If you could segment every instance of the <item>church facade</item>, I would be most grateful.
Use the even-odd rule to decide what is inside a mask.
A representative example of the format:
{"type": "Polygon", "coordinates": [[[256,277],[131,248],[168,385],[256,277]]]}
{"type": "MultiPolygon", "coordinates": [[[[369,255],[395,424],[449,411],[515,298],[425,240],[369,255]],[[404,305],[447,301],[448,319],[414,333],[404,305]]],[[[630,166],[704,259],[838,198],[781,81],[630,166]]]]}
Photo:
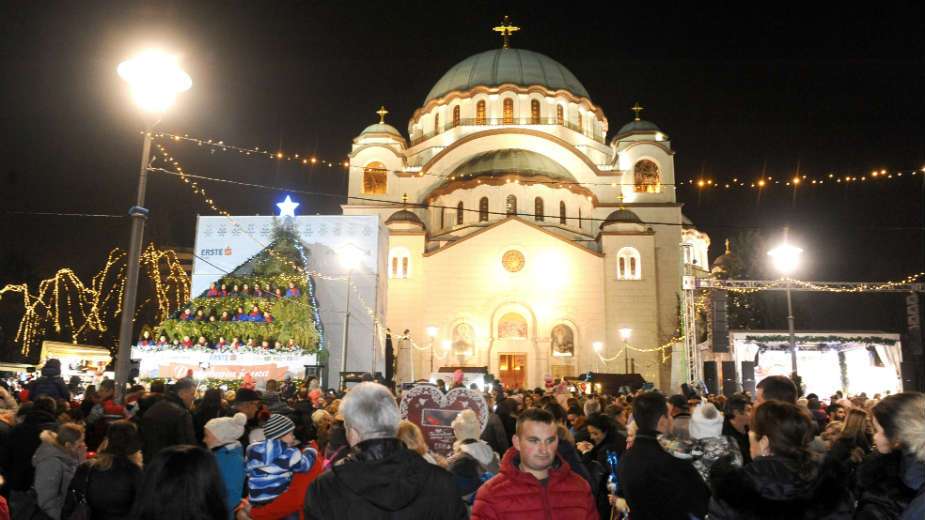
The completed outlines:
{"type": "Polygon", "coordinates": [[[343,214],[378,215],[389,231],[386,323],[395,338],[406,331],[410,341],[395,341],[399,380],[421,379],[442,366],[484,366],[507,386],[542,387],[545,376],[576,376],[585,372],[636,372],[662,389],[670,388],[671,347],[654,350],[678,337],[682,261],[706,267],[709,238],[686,219],[675,197],[674,155],[668,135],[637,115],[608,138],[609,121],[577,78],[561,64],[544,55],[523,49],[503,48],[476,54],[456,64],[435,84],[409,122],[407,137],[385,121],[386,110],[380,109],[380,122],[367,127],[354,139],[349,159],[349,198],[343,214]]]}

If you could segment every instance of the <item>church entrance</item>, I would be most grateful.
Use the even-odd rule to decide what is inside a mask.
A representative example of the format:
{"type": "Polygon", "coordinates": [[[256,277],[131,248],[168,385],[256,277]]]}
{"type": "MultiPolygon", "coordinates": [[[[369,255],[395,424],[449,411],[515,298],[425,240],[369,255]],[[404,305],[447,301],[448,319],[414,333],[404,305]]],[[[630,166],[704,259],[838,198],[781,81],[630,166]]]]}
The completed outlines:
{"type": "Polygon", "coordinates": [[[505,390],[516,389],[525,387],[527,366],[527,354],[521,353],[500,353],[498,356],[498,367],[499,379],[504,386],[505,390]]]}

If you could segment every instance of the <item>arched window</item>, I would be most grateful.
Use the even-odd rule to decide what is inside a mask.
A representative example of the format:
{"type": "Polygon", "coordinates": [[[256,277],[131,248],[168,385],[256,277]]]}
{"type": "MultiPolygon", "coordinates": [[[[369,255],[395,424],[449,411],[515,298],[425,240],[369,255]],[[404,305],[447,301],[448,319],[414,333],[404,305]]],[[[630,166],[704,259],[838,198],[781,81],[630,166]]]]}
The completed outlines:
{"type": "Polygon", "coordinates": [[[462,201],[460,201],[457,206],[456,223],[458,225],[462,225],[464,222],[464,206],[462,201]]]}
{"type": "Polygon", "coordinates": [[[506,214],[509,216],[517,214],[517,198],[513,195],[508,195],[506,198],[506,214]]]}
{"type": "Polygon", "coordinates": [[[479,222],[487,222],[489,213],[489,202],[487,197],[482,197],[479,202],[479,222]]]}
{"type": "Polygon", "coordinates": [[[578,131],[579,133],[583,133],[583,115],[579,112],[577,116],[577,123],[578,131]]]}
{"type": "Polygon", "coordinates": [[[461,106],[457,105],[453,107],[452,126],[455,127],[459,126],[460,122],[460,107],[461,106]]]}
{"type": "Polygon", "coordinates": [[[386,167],[383,163],[376,161],[368,164],[364,169],[363,182],[363,194],[387,194],[387,172],[386,167]]]}
{"type": "Polygon", "coordinates": [[[641,280],[641,258],[639,252],[635,249],[631,247],[624,247],[617,252],[617,278],[621,280],[641,280]]]}
{"type": "Polygon", "coordinates": [[[566,206],[564,201],[560,201],[559,208],[559,221],[561,225],[567,225],[566,206]]]}
{"type": "Polygon", "coordinates": [[[557,122],[558,125],[564,125],[565,121],[564,116],[564,110],[562,105],[561,104],[557,104],[556,112],[557,122]]]}
{"type": "Polygon", "coordinates": [[[644,159],[637,162],[634,167],[634,191],[645,193],[660,193],[660,171],[658,166],[654,161],[644,159]]]}
{"type": "Polygon", "coordinates": [[[410,278],[410,253],[405,247],[396,247],[391,250],[389,256],[389,278],[394,278],[403,279],[410,278]]]}
{"type": "Polygon", "coordinates": [[[440,229],[443,229],[445,226],[445,207],[441,207],[440,210],[440,229]]]}
{"type": "Polygon", "coordinates": [[[544,203],[542,197],[535,197],[535,203],[534,216],[536,221],[544,221],[544,203]]]}
{"type": "Polygon", "coordinates": [[[581,228],[582,224],[582,211],[580,207],[579,206],[578,213],[578,227],[581,228]]]}
{"type": "Polygon", "coordinates": [[[541,121],[540,104],[539,100],[533,99],[535,100],[531,100],[531,124],[540,124],[541,121]]]}
{"type": "Polygon", "coordinates": [[[513,99],[509,98],[505,98],[503,102],[503,124],[514,124],[514,116],[513,99]]]}
{"type": "Polygon", "coordinates": [[[486,125],[486,105],[484,100],[482,100],[477,102],[476,109],[476,125],[486,125]]]}
{"type": "Polygon", "coordinates": [[[434,134],[439,133],[440,129],[440,116],[439,112],[435,112],[434,123],[434,134]]]}

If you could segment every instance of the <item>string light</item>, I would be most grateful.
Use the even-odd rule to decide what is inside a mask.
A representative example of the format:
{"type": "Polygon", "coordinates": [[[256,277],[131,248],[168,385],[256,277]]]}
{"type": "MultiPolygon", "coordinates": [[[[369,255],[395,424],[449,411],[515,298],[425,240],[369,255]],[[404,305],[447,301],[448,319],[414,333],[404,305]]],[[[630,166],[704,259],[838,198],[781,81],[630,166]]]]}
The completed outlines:
{"type": "Polygon", "coordinates": [[[813,177],[806,175],[795,176],[788,180],[775,180],[772,176],[758,178],[757,180],[751,181],[735,178],[730,181],[715,181],[711,179],[690,179],[680,182],[679,186],[690,186],[695,187],[699,190],[712,188],[710,187],[729,189],[759,190],[766,187],[779,185],[796,187],[802,184],[809,184],[817,186],[872,181],[876,180],[882,182],[893,180],[898,180],[904,176],[915,176],[925,174],[925,167],[919,170],[896,171],[890,172],[885,169],[871,172],[869,177],[865,175],[844,175],[836,176],[833,172],[817,177],[813,177]]]}
{"type": "MultiPolygon", "coordinates": [[[[88,286],[69,268],[61,268],[51,277],[40,282],[34,295],[30,291],[28,284],[10,284],[0,289],[0,299],[6,293],[21,294],[23,298],[23,313],[14,340],[20,342],[22,354],[27,356],[49,325],[58,333],[69,330],[73,343],[84,341],[92,334],[107,332],[109,324],[120,314],[125,281],[126,253],[117,248],[110,251],[103,269],[93,276],[88,286]]],[[[157,250],[151,243],[140,256],[141,273],[153,282],[158,321],[165,319],[189,298],[189,279],[174,250],[157,250]]],[[[148,298],[135,311],[136,316],[152,298],[148,298]]]]}

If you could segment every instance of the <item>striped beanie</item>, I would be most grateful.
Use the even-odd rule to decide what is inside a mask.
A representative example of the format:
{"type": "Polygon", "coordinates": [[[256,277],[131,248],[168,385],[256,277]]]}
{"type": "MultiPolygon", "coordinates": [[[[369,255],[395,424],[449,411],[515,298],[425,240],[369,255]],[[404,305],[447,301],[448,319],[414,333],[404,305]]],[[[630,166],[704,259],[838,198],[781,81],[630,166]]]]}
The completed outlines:
{"type": "Polygon", "coordinates": [[[265,424],[263,429],[265,438],[271,440],[279,439],[281,437],[295,429],[295,425],[290,419],[283,415],[277,414],[272,414],[265,424]]]}

